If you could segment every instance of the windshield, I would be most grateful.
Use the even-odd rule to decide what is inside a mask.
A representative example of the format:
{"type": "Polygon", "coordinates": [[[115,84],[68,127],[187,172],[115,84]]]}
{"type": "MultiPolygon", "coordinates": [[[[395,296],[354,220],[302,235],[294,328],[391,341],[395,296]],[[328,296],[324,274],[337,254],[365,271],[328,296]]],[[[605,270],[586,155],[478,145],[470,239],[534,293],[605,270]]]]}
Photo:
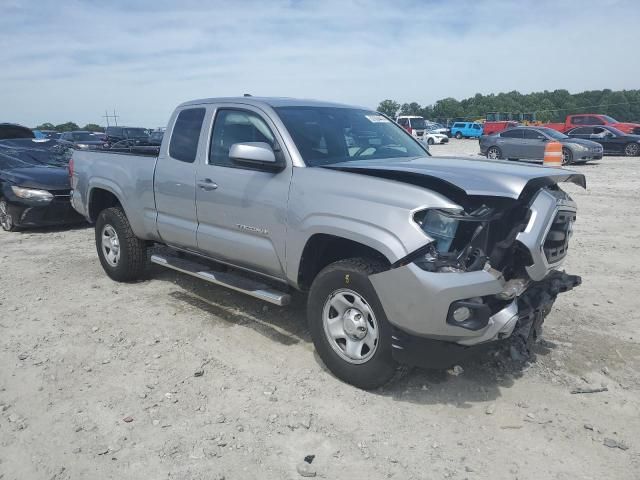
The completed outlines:
{"type": "Polygon", "coordinates": [[[79,132],[77,133],[72,133],[73,140],[76,141],[97,141],[100,139],[99,138],[92,134],[87,132],[79,132]]]}
{"type": "Polygon", "coordinates": [[[142,137],[146,137],[148,136],[146,130],[142,128],[126,128],[124,131],[125,135],[129,138],[142,137]]]}
{"type": "Polygon", "coordinates": [[[37,165],[56,166],[67,166],[74,150],[67,144],[65,145],[56,140],[48,140],[34,141],[29,139],[0,140],[0,168],[12,168],[25,167],[37,165]]]}
{"type": "Polygon", "coordinates": [[[398,125],[376,112],[358,109],[327,107],[279,107],[275,109],[289,132],[306,165],[313,167],[349,161],[406,157],[428,156],[427,151],[398,125]]]}
{"type": "Polygon", "coordinates": [[[410,118],[411,126],[414,129],[426,129],[427,125],[424,119],[422,118],[410,118]]]}
{"type": "Polygon", "coordinates": [[[570,137],[556,130],[549,128],[545,127],[541,127],[537,129],[552,138],[558,140],[566,139],[570,137]]]}

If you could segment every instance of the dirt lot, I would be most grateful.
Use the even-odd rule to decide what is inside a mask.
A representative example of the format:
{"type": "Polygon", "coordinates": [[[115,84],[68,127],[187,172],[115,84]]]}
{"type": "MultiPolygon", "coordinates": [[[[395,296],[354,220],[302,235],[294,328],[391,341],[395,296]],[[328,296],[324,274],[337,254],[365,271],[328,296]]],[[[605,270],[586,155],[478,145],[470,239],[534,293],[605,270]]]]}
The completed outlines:
{"type": "MultiPolygon", "coordinates": [[[[362,392],[331,377],[314,353],[305,324],[304,296],[296,297],[293,307],[279,308],[154,267],[145,282],[118,285],[107,278],[97,261],[91,228],[0,233],[0,479],[274,479],[301,478],[295,467],[308,455],[316,455],[309,468],[322,478],[473,479],[640,479],[640,291],[636,282],[640,273],[640,160],[609,157],[595,164],[575,167],[587,174],[588,190],[568,186],[581,208],[566,270],[584,277],[584,286],[560,297],[546,323],[545,338],[532,361],[522,364],[513,361],[500,350],[462,364],[462,374],[416,370],[386,390],[362,392]],[[572,389],[605,387],[607,392],[572,395],[572,389]]],[[[454,140],[448,145],[431,147],[435,155],[476,153],[477,141],[454,140]]]]}

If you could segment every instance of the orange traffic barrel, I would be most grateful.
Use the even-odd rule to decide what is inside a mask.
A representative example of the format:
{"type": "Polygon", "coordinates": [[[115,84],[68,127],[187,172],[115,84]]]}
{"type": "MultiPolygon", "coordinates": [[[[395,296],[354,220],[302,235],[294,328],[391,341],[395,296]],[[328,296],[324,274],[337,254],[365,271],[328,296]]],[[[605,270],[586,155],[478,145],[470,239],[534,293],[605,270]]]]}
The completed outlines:
{"type": "Polygon", "coordinates": [[[562,167],[562,144],[557,141],[550,141],[545,145],[543,164],[550,167],[562,167]]]}

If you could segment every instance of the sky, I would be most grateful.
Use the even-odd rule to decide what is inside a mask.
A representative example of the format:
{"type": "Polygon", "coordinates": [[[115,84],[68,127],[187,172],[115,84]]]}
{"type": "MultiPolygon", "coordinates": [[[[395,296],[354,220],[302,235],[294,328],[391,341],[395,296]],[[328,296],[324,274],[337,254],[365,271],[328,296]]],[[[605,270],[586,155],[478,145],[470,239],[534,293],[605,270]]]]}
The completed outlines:
{"type": "Polygon", "coordinates": [[[165,125],[173,108],[180,102],[198,98],[241,95],[278,96],[321,99],[376,108],[380,101],[389,98],[401,103],[414,101],[424,105],[445,97],[464,98],[475,95],[517,90],[522,93],[563,88],[573,92],[595,89],[640,89],[640,58],[636,53],[640,38],[640,1],[636,0],[435,0],[307,0],[168,1],[164,0],[0,0],[0,120],[34,126],[43,122],[59,123],[68,122],[105,124],[104,112],[117,110],[119,124],[152,128],[165,125]]]}

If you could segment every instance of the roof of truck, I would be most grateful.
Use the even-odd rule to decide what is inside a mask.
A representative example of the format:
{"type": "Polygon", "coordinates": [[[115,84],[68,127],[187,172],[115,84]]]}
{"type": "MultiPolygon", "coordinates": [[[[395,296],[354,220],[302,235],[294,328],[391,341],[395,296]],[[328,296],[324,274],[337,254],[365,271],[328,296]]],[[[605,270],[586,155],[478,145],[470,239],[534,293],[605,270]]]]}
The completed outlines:
{"type": "Polygon", "coordinates": [[[267,105],[271,107],[303,106],[326,107],[349,108],[367,108],[350,105],[309,99],[300,99],[285,97],[265,97],[243,96],[241,97],[226,97],[199,99],[181,103],[179,107],[202,104],[215,103],[223,102],[224,103],[236,103],[257,106],[262,106],[267,105]]]}

